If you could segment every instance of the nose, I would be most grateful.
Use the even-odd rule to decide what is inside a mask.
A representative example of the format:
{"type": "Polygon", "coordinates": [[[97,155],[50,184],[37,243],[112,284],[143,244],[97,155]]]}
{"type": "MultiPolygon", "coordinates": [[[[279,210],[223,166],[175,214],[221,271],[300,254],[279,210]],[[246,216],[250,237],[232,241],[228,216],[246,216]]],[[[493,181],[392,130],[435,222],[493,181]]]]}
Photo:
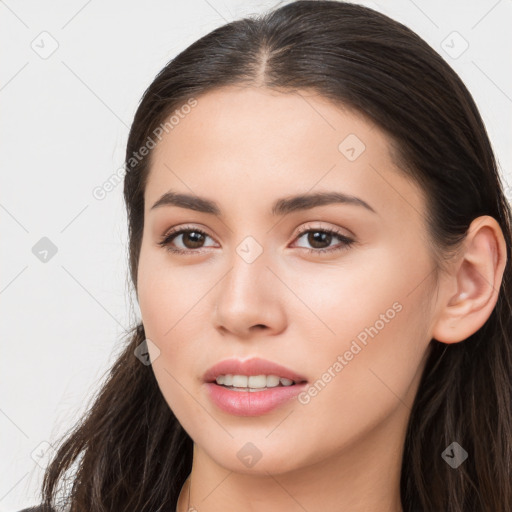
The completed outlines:
{"type": "Polygon", "coordinates": [[[285,292],[283,285],[269,267],[270,260],[264,251],[257,259],[249,263],[236,253],[232,259],[232,266],[225,276],[218,285],[215,298],[214,319],[215,327],[225,335],[229,333],[238,338],[243,339],[249,338],[258,332],[267,331],[267,334],[275,334],[284,330],[286,323],[286,318],[283,301],[285,292]]]}

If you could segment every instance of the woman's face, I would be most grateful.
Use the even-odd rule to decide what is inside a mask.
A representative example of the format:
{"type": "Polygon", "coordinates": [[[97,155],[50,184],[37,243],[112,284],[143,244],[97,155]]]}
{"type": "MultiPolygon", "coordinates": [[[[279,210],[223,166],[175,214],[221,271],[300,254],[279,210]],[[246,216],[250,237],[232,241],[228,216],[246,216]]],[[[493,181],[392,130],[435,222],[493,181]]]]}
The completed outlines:
{"type": "MultiPolygon", "coordinates": [[[[165,400],[201,452],[214,463],[232,471],[278,474],[351,453],[354,463],[363,464],[391,450],[399,451],[431,337],[433,318],[432,263],[427,246],[424,198],[418,188],[393,166],[384,133],[357,115],[343,110],[316,95],[275,93],[263,88],[228,87],[197,97],[197,106],[187,109],[154,149],[145,196],[145,220],[138,275],[138,298],[155,375],[165,400]],[[264,397],[262,409],[223,409],[212,399],[203,374],[215,364],[229,358],[245,360],[256,356],[288,368],[306,379],[299,393],[272,409],[264,397]],[[215,204],[218,211],[199,211],[189,201],[152,206],[167,192],[190,195],[215,204]],[[307,199],[321,193],[358,198],[357,202],[307,199]],[[176,235],[166,247],[158,244],[168,232],[184,228],[190,231],[176,235]],[[246,454],[261,458],[255,464],[247,462],[246,454]]],[[[253,392],[221,390],[227,400],[244,396],[248,404],[253,392]]]]}

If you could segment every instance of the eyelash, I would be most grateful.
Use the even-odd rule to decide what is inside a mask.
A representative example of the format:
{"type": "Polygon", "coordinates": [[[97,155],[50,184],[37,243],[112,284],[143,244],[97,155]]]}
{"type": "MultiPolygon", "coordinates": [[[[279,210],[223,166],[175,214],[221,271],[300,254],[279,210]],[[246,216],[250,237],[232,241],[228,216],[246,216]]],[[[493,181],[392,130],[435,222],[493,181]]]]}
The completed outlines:
{"type": "MultiPolygon", "coordinates": [[[[209,235],[204,231],[193,226],[186,226],[166,233],[158,243],[158,245],[164,248],[171,253],[188,255],[204,252],[200,249],[186,249],[186,250],[173,247],[170,244],[174,238],[184,233],[193,232],[209,237],[209,235]]],[[[341,240],[342,244],[343,245],[332,248],[312,249],[301,247],[309,253],[319,253],[334,252],[347,249],[356,242],[352,239],[344,235],[336,229],[320,228],[312,228],[308,226],[301,229],[295,238],[299,238],[309,232],[320,232],[332,235],[334,235],[341,240]]]]}

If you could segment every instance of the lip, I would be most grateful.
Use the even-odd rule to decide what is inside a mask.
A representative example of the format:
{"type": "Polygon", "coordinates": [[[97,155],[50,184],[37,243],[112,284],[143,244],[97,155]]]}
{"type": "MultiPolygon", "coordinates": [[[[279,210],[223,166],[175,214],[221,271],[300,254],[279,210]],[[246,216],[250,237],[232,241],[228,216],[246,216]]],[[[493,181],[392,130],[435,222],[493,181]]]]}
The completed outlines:
{"type": "Polygon", "coordinates": [[[309,384],[304,383],[280,387],[276,387],[254,392],[250,391],[235,391],[212,382],[208,382],[204,384],[207,395],[212,402],[222,411],[231,415],[251,417],[263,415],[268,413],[275,409],[288,403],[299,395],[309,384]]]}
{"type": "Polygon", "coordinates": [[[214,383],[217,376],[230,374],[235,375],[257,376],[258,375],[274,375],[292,380],[297,384],[308,382],[305,377],[286,367],[265,359],[255,357],[245,360],[241,360],[234,358],[223,360],[208,369],[203,376],[204,382],[209,383],[214,383]]]}

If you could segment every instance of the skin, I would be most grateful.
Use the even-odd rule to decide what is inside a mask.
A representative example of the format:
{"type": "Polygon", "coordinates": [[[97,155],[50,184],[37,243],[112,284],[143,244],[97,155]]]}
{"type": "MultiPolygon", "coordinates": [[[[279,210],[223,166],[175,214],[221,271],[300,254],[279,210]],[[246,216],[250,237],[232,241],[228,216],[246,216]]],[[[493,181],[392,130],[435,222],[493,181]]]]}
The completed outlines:
{"type": "Polygon", "coordinates": [[[177,511],[186,511],[191,490],[190,506],[201,512],[244,510],[253,512],[343,510],[354,512],[401,512],[399,484],[403,445],[407,423],[432,338],[447,343],[461,342],[484,324],[495,306],[506,259],[505,243],[499,225],[491,216],[474,219],[462,250],[436,281],[424,214],[426,202],[421,189],[397,169],[390,156],[388,139],[375,125],[311,92],[281,94],[264,88],[229,86],[198,97],[198,104],[153,149],[151,170],[145,192],[145,221],[138,273],[138,298],[146,335],[154,344],[150,351],[153,370],[165,400],[194,442],[193,469],[181,492],[177,511]],[[214,363],[229,357],[260,356],[293,369],[314,383],[347,351],[358,334],[376,323],[396,303],[402,307],[362,348],[306,405],[293,400],[269,413],[249,418],[224,413],[209,400],[201,378],[214,363]],[[273,201],[286,196],[318,191],[338,191],[362,198],[376,213],[354,204],[330,204],[275,217],[269,212],[273,201]],[[174,206],[150,208],[169,189],[215,200],[223,213],[221,217],[174,206]],[[208,233],[202,244],[183,233],[170,244],[190,252],[186,255],[171,253],[157,244],[171,228],[191,225],[208,233]],[[337,147],[350,134],[355,134],[367,147],[353,162],[337,147]],[[250,264],[235,250],[250,235],[264,251],[250,264]],[[333,227],[356,242],[346,248],[336,236],[314,245],[314,232],[333,227]],[[249,441],[261,452],[261,459],[252,467],[245,466],[236,454],[249,441]],[[306,249],[338,248],[342,250],[309,254],[306,249]],[[299,227],[312,228],[310,232],[297,237],[299,227]]]}

